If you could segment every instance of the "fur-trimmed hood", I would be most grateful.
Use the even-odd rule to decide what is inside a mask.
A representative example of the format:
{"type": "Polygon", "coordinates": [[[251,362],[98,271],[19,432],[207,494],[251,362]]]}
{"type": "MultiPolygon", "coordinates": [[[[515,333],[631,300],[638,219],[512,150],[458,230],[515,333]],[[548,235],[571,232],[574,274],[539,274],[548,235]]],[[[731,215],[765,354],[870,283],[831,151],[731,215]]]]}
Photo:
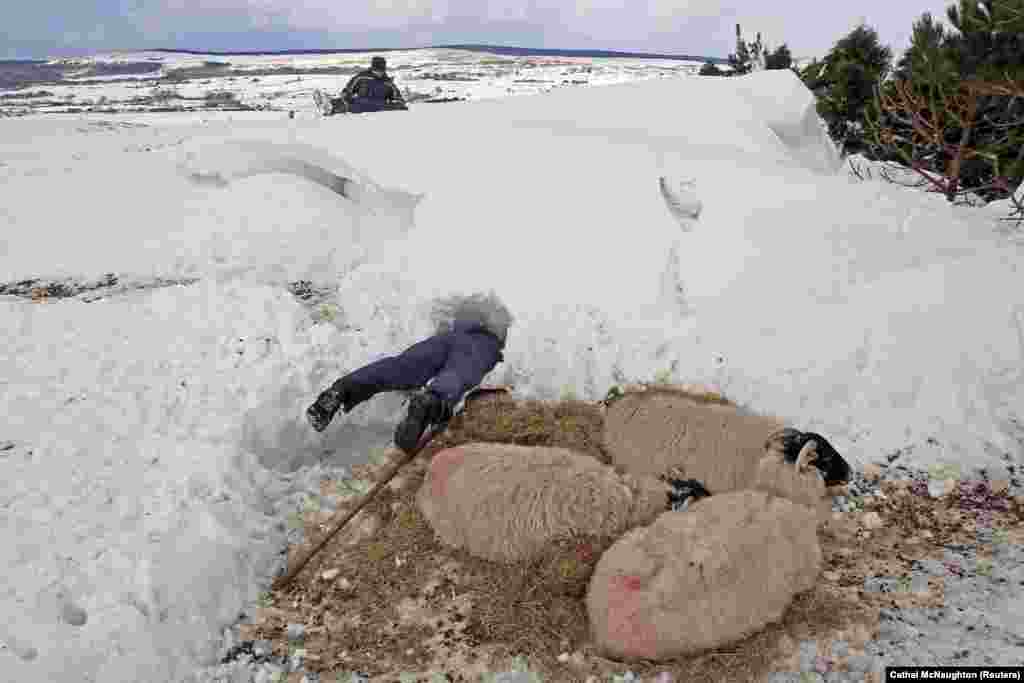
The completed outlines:
{"type": "Polygon", "coordinates": [[[438,334],[455,330],[469,330],[480,328],[496,336],[500,341],[503,349],[506,342],[508,331],[514,320],[509,310],[493,291],[488,293],[476,293],[468,295],[455,295],[436,300],[433,304],[430,316],[438,334]]]}

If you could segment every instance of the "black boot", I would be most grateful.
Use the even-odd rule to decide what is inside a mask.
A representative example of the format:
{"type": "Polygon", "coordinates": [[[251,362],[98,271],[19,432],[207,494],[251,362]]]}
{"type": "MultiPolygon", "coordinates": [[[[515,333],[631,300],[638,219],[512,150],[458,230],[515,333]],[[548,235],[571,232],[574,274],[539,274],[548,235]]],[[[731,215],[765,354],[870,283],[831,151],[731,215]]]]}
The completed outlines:
{"type": "Polygon", "coordinates": [[[348,413],[357,405],[367,398],[365,391],[360,391],[343,379],[336,382],[329,388],[320,394],[317,399],[306,411],[307,418],[313,428],[318,432],[322,432],[328,425],[338,410],[342,409],[344,413],[348,413]]]}
{"type": "Polygon", "coordinates": [[[394,439],[397,447],[407,453],[411,453],[415,448],[429,425],[440,426],[447,422],[452,416],[451,406],[438,395],[428,390],[418,391],[411,399],[406,417],[397,426],[394,439]]]}

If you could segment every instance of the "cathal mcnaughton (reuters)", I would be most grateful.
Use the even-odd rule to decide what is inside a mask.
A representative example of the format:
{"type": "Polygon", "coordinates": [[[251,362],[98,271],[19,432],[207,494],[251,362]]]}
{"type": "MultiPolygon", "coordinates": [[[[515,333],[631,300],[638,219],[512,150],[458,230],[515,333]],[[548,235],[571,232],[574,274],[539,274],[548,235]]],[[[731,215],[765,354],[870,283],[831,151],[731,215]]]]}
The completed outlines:
{"type": "Polygon", "coordinates": [[[1024,680],[1024,670],[1005,671],[967,670],[921,669],[909,671],[890,671],[887,680],[933,680],[954,681],[967,680],[974,681],[997,680],[1024,680]]]}

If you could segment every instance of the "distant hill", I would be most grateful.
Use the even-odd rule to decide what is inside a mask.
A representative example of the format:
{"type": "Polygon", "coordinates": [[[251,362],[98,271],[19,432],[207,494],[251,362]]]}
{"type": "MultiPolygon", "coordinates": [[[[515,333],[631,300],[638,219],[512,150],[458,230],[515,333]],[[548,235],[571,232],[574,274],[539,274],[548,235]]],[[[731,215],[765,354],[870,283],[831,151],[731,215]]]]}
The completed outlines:
{"type": "Polygon", "coordinates": [[[700,56],[599,50],[530,48],[471,44],[441,45],[435,49],[457,49],[471,51],[486,52],[514,56],[551,56],[605,58],[627,58],[658,59],[699,62],[709,62],[723,64],[728,63],[727,59],[700,56]]]}
{"type": "Polygon", "coordinates": [[[223,56],[261,56],[317,54],[348,54],[357,53],[407,51],[422,49],[453,49],[513,56],[543,56],[566,57],[657,59],[702,62],[710,62],[718,64],[728,64],[727,59],[713,57],[599,50],[532,48],[478,44],[454,44],[417,48],[299,49],[268,51],[232,51],[194,50],[162,48],[143,51],[176,54],[223,56]]]}

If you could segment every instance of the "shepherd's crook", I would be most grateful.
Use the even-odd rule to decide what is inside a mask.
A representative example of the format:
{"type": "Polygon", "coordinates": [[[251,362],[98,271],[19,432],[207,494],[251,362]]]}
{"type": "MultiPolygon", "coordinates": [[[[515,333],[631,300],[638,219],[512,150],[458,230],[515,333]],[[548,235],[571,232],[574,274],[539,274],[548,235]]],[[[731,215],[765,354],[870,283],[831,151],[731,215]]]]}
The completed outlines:
{"type": "MultiPolygon", "coordinates": [[[[278,590],[287,586],[317,552],[321,550],[359,511],[375,498],[379,492],[397,473],[403,466],[413,460],[429,443],[433,438],[447,429],[446,423],[427,431],[421,438],[414,449],[402,455],[399,459],[391,464],[381,479],[349,511],[345,512],[339,520],[331,523],[332,529],[308,551],[301,555],[293,567],[276,579],[272,585],[272,590],[278,590]]],[[[469,391],[462,401],[484,394],[506,393],[510,387],[502,386],[481,386],[469,391]]],[[[457,407],[456,413],[461,412],[457,407]]]]}
{"type": "Polygon", "coordinates": [[[364,507],[375,498],[380,491],[397,473],[404,465],[413,460],[430,441],[434,434],[426,434],[412,451],[405,453],[386,470],[384,476],[349,510],[343,513],[340,519],[331,523],[331,529],[309,550],[300,556],[296,562],[287,572],[276,579],[272,586],[272,590],[279,590],[287,586],[306,565],[313,556],[318,552],[364,507]]]}

